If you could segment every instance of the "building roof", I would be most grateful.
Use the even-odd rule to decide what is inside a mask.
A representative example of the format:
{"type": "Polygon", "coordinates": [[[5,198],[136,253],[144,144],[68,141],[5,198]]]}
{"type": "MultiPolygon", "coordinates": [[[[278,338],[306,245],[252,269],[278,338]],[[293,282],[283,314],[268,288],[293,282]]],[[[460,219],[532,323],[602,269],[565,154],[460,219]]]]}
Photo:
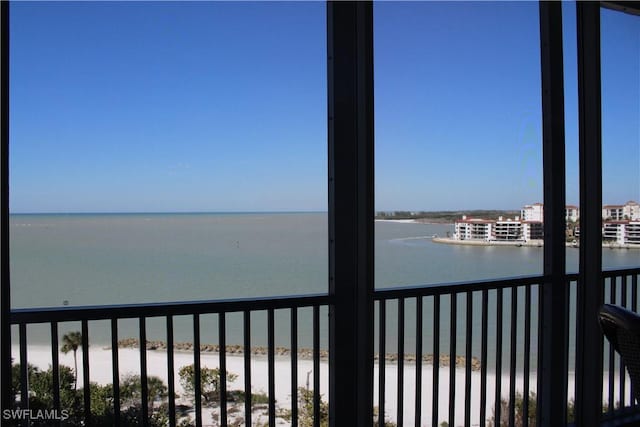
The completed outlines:
{"type": "Polygon", "coordinates": [[[493,220],[484,219],[478,218],[468,218],[464,219],[456,220],[455,223],[467,223],[486,224],[490,224],[496,222],[493,220]]]}

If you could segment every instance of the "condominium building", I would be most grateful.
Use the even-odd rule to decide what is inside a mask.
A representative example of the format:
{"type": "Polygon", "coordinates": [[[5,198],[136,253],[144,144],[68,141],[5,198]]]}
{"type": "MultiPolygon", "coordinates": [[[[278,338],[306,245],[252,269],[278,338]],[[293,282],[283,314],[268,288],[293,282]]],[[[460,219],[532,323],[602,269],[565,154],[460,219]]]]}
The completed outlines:
{"type": "Polygon", "coordinates": [[[455,222],[454,239],[459,240],[477,240],[490,241],[492,233],[492,228],[494,221],[481,219],[469,218],[463,216],[461,220],[455,222]]]}
{"type": "Polygon", "coordinates": [[[633,221],[623,220],[618,221],[607,221],[603,223],[602,233],[603,235],[603,240],[607,242],[628,245],[640,245],[640,220],[633,221]]]}
{"type": "Polygon", "coordinates": [[[623,208],[623,216],[631,221],[640,220],[640,204],[634,201],[628,201],[623,208]]]}
{"type": "Polygon", "coordinates": [[[523,221],[522,226],[522,230],[523,240],[527,241],[534,240],[540,240],[544,239],[544,229],[542,221],[523,221]]]}
{"type": "Polygon", "coordinates": [[[602,217],[604,220],[615,221],[624,220],[624,205],[604,205],[602,211],[602,217]]]}
{"type": "Polygon", "coordinates": [[[640,245],[640,221],[629,222],[626,226],[625,235],[626,243],[631,244],[640,245]]]}
{"type": "Polygon", "coordinates": [[[521,217],[523,221],[537,221],[542,222],[544,217],[543,203],[535,203],[531,205],[526,205],[521,209],[521,213],[520,217],[521,217]]]}
{"type": "Polygon", "coordinates": [[[492,240],[501,241],[512,241],[523,240],[523,230],[522,223],[519,219],[519,217],[516,217],[515,220],[509,219],[504,219],[500,217],[493,225],[492,240]]]}
{"type": "Polygon", "coordinates": [[[634,201],[629,201],[622,205],[604,205],[602,210],[602,214],[603,220],[610,221],[631,220],[629,221],[640,220],[640,204],[634,201]]]}
{"type": "MultiPolygon", "coordinates": [[[[537,203],[530,205],[525,205],[521,210],[521,217],[523,221],[537,221],[542,222],[544,219],[544,207],[542,203],[537,203]]],[[[567,222],[574,222],[578,221],[579,217],[579,208],[574,205],[566,205],[565,210],[565,218],[567,222]]],[[[638,208],[640,209],[640,205],[638,208]]]]}
{"type": "Polygon", "coordinates": [[[624,243],[625,239],[625,228],[626,223],[623,221],[608,221],[603,224],[603,231],[602,233],[603,237],[603,241],[609,242],[624,243]]]}
{"type": "MultiPolygon", "coordinates": [[[[505,242],[511,241],[516,242],[520,241],[525,242],[544,239],[544,226],[543,221],[544,211],[543,204],[537,203],[530,205],[526,205],[521,210],[522,217],[517,216],[513,219],[505,219],[501,216],[496,220],[463,217],[455,223],[454,240],[471,240],[505,242]]],[[[603,240],[612,243],[623,244],[640,245],[640,204],[632,200],[623,205],[605,205],[602,210],[604,219],[602,229],[603,240]]],[[[572,205],[566,205],[565,210],[566,221],[576,223],[579,219],[579,207],[572,205]]],[[[578,224],[573,227],[573,237],[579,238],[580,233],[578,224]]]]}
{"type": "Polygon", "coordinates": [[[579,217],[579,209],[577,206],[573,205],[567,205],[565,208],[565,218],[567,222],[574,222],[578,221],[579,217]]]}

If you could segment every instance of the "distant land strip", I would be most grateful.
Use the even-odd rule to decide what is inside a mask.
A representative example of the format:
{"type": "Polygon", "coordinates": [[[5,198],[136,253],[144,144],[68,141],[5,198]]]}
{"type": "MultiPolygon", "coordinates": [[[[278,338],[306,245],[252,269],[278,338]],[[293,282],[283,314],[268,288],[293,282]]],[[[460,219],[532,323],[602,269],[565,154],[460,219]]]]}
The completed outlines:
{"type": "Polygon", "coordinates": [[[464,215],[470,218],[479,218],[491,220],[496,220],[501,216],[505,218],[520,216],[520,211],[516,210],[473,210],[463,211],[380,211],[375,214],[375,219],[388,220],[400,220],[413,219],[419,222],[444,223],[452,223],[459,219],[464,215]]]}
{"type": "MultiPolygon", "coordinates": [[[[166,351],[167,347],[166,342],[161,340],[147,340],[146,345],[146,350],[155,350],[166,351]]],[[[118,348],[139,348],[139,340],[135,338],[126,338],[118,341],[118,348]]],[[[244,346],[240,345],[226,345],[226,354],[238,356],[244,354],[244,346]]],[[[304,360],[313,360],[313,349],[303,348],[298,350],[298,358],[304,360]]],[[[179,351],[193,351],[193,343],[189,342],[178,342],[174,344],[174,350],[179,351]]],[[[219,353],[219,346],[212,344],[201,344],[200,349],[201,353],[219,353]]],[[[251,348],[251,354],[257,356],[267,356],[268,352],[268,347],[264,346],[255,346],[251,348]]],[[[289,348],[283,347],[275,347],[274,352],[276,356],[289,356],[291,352],[289,348]]],[[[440,354],[439,366],[449,366],[450,362],[450,358],[448,354],[440,354]]],[[[472,370],[476,371],[480,370],[481,366],[480,360],[472,356],[471,364],[472,370]]],[[[398,362],[398,357],[397,353],[387,353],[385,359],[387,362],[398,362]]],[[[465,356],[456,356],[456,367],[465,367],[466,361],[465,356]]],[[[426,354],[422,356],[422,361],[428,364],[433,364],[433,354],[426,354]]],[[[411,362],[415,362],[416,358],[415,354],[409,353],[404,353],[404,361],[411,362]]],[[[328,360],[328,351],[322,349],[319,351],[321,360],[328,360]]],[[[378,354],[375,354],[375,360],[379,359],[378,354]]]]}

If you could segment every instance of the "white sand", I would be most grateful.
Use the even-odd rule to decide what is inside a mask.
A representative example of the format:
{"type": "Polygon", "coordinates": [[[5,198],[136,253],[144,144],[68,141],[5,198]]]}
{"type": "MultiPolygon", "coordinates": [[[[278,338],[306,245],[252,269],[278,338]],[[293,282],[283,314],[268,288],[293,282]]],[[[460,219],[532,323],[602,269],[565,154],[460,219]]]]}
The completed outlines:
{"type": "MultiPolygon", "coordinates": [[[[291,408],[291,377],[290,362],[287,357],[275,357],[275,395],[278,408],[291,408]]],[[[89,350],[90,374],[91,381],[101,384],[111,383],[112,379],[111,350],[95,347],[89,350]]],[[[415,363],[404,363],[404,401],[403,414],[405,423],[414,424],[415,398],[415,363]]],[[[386,420],[396,421],[397,405],[397,364],[387,362],[385,372],[386,379],[385,384],[386,420]]],[[[422,373],[422,425],[431,427],[432,409],[432,387],[433,365],[423,364],[422,373]]],[[[267,361],[265,357],[251,356],[252,392],[268,393],[267,367],[267,361]]],[[[447,420],[449,411],[448,403],[449,389],[449,367],[439,367],[439,380],[438,423],[447,420]]],[[[119,368],[121,377],[127,374],[139,374],[140,370],[139,350],[134,349],[119,349],[119,368]]],[[[455,426],[464,425],[464,398],[465,376],[464,369],[458,368],[456,372],[455,388],[456,392],[455,405],[455,426]]],[[[166,382],[167,376],[167,359],[165,351],[150,351],[147,354],[148,375],[158,376],[166,382]]],[[[237,375],[237,379],[229,385],[229,389],[244,389],[244,358],[240,356],[226,356],[227,371],[237,375]]],[[[480,374],[477,370],[471,374],[471,426],[479,425],[480,374]]],[[[51,362],[50,348],[42,346],[29,346],[28,362],[40,368],[47,369],[51,362]]],[[[193,354],[186,352],[174,352],[176,393],[183,394],[178,375],[179,368],[193,363],[193,354]]],[[[309,373],[309,386],[313,389],[313,362],[309,360],[298,360],[298,386],[304,387],[309,373]]],[[[487,374],[487,417],[492,418],[495,392],[495,375],[487,374]]],[[[320,365],[320,391],[324,400],[328,400],[328,363],[324,360],[320,365]]],[[[201,366],[212,368],[219,367],[219,358],[217,354],[201,353],[201,366]]],[[[374,372],[374,405],[378,406],[378,365],[376,362],[374,372]]],[[[73,367],[73,356],[71,352],[59,355],[61,364],[73,367]]],[[[502,377],[502,397],[507,398],[509,391],[508,370],[502,377]]],[[[82,353],[79,349],[78,354],[79,373],[78,387],[82,387],[82,353]]],[[[203,409],[203,421],[206,426],[211,422],[211,410],[203,409]]],[[[516,379],[516,389],[520,392],[523,388],[522,376],[516,379]]],[[[569,395],[572,396],[574,377],[569,375],[569,395]]],[[[530,388],[536,390],[535,373],[530,379],[530,388]]],[[[13,348],[13,357],[17,362],[19,353],[17,346],[13,348]]],[[[177,403],[189,403],[184,398],[178,398],[177,403]]],[[[605,380],[604,390],[609,389],[605,380]]],[[[285,424],[281,419],[278,424],[285,424]]]]}

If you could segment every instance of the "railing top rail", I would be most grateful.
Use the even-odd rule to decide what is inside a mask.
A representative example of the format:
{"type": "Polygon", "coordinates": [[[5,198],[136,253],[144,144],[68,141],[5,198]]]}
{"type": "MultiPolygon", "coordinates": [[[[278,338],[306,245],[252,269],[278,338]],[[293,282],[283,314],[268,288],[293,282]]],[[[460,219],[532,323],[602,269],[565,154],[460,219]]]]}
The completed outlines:
{"type": "MultiPolygon", "coordinates": [[[[61,307],[28,308],[12,309],[11,314],[11,324],[56,322],[85,320],[103,320],[117,318],[153,317],[230,312],[255,311],[271,309],[282,309],[296,307],[307,307],[319,305],[331,305],[332,297],[327,294],[307,294],[307,295],[228,299],[224,300],[208,300],[110,305],[61,307]]],[[[442,295],[490,289],[500,289],[520,286],[542,284],[546,280],[544,275],[535,275],[475,281],[415,285],[378,289],[374,291],[373,298],[377,300],[442,295]]],[[[602,272],[603,278],[616,277],[626,275],[640,275],[640,267],[617,269],[607,269],[602,272]]],[[[578,273],[571,273],[566,275],[567,282],[578,280],[578,273]]]]}
{"type": "Polygon", "coordinates": [[[604,278],[612,277],[616,276],[633,275],[640,275],[640,267],[631,267],[629,268],[616,269],[612,268],[603,270],[602,274],[604,278]]]}
{"type": "Polygon", "coordinates": [[[57,322],[85,320],[102,320],[118,318],[157,317],[168,316],[235,312],[293,308],[327,305],[331,303],[332,299],[328,294],[310,294],[295,296],[280,296],[256,298],[244,298],[221,300],[209,300],[131,304],[88,306],[29,308],[15,309],[11,311],[11,324],[57,322]]]}
{"type": "Polygon", "coordinates": [[[487,289],[497,289],[528,285],[540,284],[544,282],[545,278],[542,274],[533,276],[521,276],[506,278],[476,281],[457,282],[442,284],[416,285],[381,289],[377,289],[374,293],[374,299],[379,300],[423,296],[428,296],[467,292],[470,291],[479,291],[487,289]]]}

